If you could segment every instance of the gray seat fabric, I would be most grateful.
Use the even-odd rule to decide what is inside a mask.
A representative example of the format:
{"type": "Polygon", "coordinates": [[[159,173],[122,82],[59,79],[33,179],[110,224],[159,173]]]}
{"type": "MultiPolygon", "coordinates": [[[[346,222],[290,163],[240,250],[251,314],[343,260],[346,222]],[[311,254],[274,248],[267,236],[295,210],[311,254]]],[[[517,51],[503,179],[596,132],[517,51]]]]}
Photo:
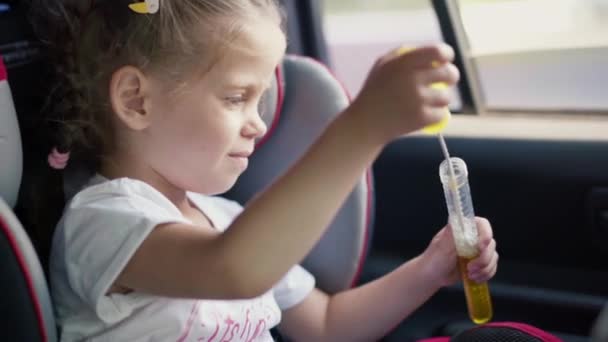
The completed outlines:
{"type": "MultiPolygon", "coordinates": [[[[324,66],[309,58],[293,56],[287,56],[284,60],[281,73],[271,91],[270,100],[265,104],[263,116],[269,127],[267,135],[261,139],[257,149],[250,159],[249,167],[234,187],[226,196],[234,199],[244,204],[258,192],[269,184],[280,175],[301,156],[332,119],[346,107],[349,100],[341,85],[324,66]]],[[[318,286],[329,293],[333,293],[353,285],[361,269],[371,231],[373,197],[370,173],[363,176],[351,193],[322,238],[304,261],[302,265],[315,275],[318,286]]]]}
{"type": "Polygon", "coordinates": [[[598,317],[594,324],[592,332],[592,342],[608,342],[608,305],[607,303],[603,310],[598,317]]]}
{"type": "Polygon", "coordinates": [[[15,110],[10,89],[6,78],[6,70],[3,63],[0,60],[0,193],[4,200],[12,207],[16,204],[19,187],[21,182],[22,166],[22,161],[21,138],[15,110]]]}
{"type": "Polygon", "coordinates": [[[2,340],[11,341],[48,341],[53,342],[57,340],[55,323],[47,283],[39,259],[29,238],[19,221],[13,213],[12,208],[16,202],[21,180],[22,168],[22,161],[21,142],[15,109],[9,87],[6,78],[6,71],[0,57],[0,219],[0,280],[0,292],[4,298],[0,301],[0,328],[2,340]]]}

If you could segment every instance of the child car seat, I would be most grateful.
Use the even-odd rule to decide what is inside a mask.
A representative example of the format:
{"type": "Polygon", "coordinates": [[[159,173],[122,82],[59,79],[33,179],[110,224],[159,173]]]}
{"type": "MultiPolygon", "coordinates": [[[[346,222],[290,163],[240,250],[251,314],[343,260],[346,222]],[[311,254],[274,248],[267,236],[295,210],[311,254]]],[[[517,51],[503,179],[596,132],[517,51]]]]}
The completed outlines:
{"type": "Polygon", "coordinates": [[[50,297],[43,271],[32,244],[28,236],[12,210],[16,202],[21,181],[22,163],[20,132],[9,86],[7,82],[7,73],[0,54],[0,243],[0,292],[2,296],[0,303],[0,334],[5,341],[56,341],[56,330],[50,297]]]}

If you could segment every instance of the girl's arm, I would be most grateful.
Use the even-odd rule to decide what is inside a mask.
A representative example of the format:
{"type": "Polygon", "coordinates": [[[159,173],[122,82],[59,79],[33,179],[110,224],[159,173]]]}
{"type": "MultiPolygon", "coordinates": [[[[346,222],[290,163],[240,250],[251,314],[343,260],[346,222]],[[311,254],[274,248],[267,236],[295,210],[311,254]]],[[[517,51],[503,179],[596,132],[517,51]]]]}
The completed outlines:
{"type": "Polygon", "coordinates": [[[439,284],[430,282],[431,276],[420,259],[416,257],[389,274],[365,285],[330,296],[318,290],[314,290],[303,302],[283,313],[282,321],[278,329],[286,335],[296,341],[376,341],[386,334],[426,301],[439,289],[439,284]]]}
{"type": "MultiPolygon", "coordinates": [[[[387,275],[365,285],[330,296],[316,290],[301,303],[284,312],[280,330],[296,341],[376,341],[386,334],[425,302],[441,287],[456,282],[459,277],[456,267],[456,252],[449,229],[443,229],[436,236],[423,254],[409,261],[387,275]]],[[[478,258],[471,262],[469,276],[480,282],[486,281],[494,275],[496,271],[498,257],[496,253],[491,228],[487,220],[478,220],[481,252],[478,258]]]]}

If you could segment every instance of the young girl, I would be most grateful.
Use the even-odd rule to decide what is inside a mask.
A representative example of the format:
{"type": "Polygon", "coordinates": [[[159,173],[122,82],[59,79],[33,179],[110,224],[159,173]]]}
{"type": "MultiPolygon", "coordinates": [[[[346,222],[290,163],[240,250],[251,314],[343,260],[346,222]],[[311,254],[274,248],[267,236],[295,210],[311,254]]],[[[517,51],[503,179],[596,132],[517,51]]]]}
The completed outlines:
{"type": "MultiPolygon", "coordinates": [[[[66,166],[67,151],[95,161],[97,174],[68,204],[54,235],[50,267],[52,289],[63,341],[272,341],[269,330],[278,325],[282,333],[297,341],[367,341],[379,339],[443,286],[457,282],[456,255],[449,227],[442,228],[422,254],[382,278],[361,287],[330,296],[315,288],[314,277],[297,264],[312,248],[362,173],[390,140],[439,120],[449,97],[445,90],[430,89],[433,82],[456,83],[458,76],[451,49],[444,45],[423,47],[402,56],[395,51],[379,58],[358,98],[336,118],[299,162],[244,209],[234,202],[210,195],[226,192],[246,168],[256,140],[267,130],[257,113],[258,103],[284,53],[286,44],[280,11],[273,0],[166,0],[137,3],[126,0],[84,1],[55,0],[55,6],[43,2],[51,15],[68,20],[62,40],[69,57],[64,71],[72,89],[57,109],[67,129],[49,161],[56,167],[66,166]]],[[[486,220],[478,219],[481,255],[468,266],[471,278],[481,282],[489,279],[496,273],[497,259],[491,228],[486,220]]]]}

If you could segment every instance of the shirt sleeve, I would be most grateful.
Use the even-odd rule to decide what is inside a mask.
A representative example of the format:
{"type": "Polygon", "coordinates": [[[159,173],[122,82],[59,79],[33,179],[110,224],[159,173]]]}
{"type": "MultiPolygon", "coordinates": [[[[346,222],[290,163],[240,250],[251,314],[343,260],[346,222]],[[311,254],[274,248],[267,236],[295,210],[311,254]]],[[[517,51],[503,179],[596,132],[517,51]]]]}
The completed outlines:
{"type": "Polygon", "coordinates": [[[225,231],[239,214],[243,211],[243,207],[238,202],[221,197],[215,196],[207,196],[195,193],[189,193],[190,197],[203,213],[204,212],[211,221],[215,229],[221,232],[225,231]]]}
{"type": "Polygon", "coordinates": [[[77,197],[70,205],[60,225],[64,242],[64,257],[69,282],[76,294],[92,308],[101,319],[107,322],[115,320],[129,313],[109,296],[105,295],[112,284],[144,240],[155,227],[161,224],[173,222],[185,222],[164,203],[154,199],[155,194],[144,188],[127,188],[105,189],[91,190],[77,197]]]}
{"type": "Polygon", "coordinates": [[[273,288],[273,294],[276,302],[281,310],[286,310],[302,302],[312,291],[315,287],[315,279],[313,275],[299,265],[294,265],[288,272],[273,288]]]}

